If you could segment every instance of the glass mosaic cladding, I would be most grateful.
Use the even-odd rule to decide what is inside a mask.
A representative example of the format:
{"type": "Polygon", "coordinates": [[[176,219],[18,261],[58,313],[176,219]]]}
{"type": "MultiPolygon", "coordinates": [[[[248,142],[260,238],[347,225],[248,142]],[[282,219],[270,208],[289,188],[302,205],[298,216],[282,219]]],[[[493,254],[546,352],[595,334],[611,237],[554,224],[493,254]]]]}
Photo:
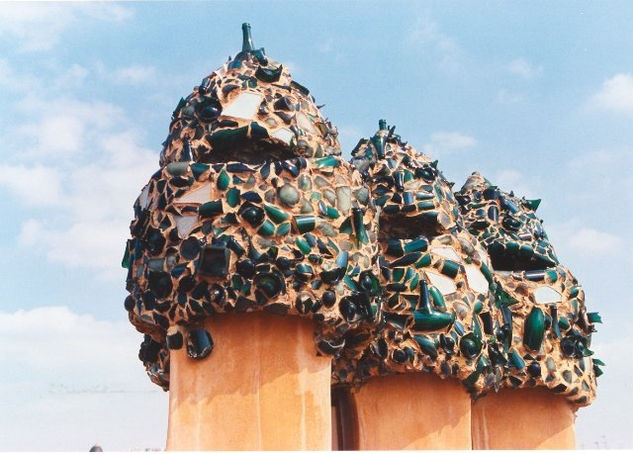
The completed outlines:
{"type": "Polygon", "coordinates": [[[561,265],[535,211],[540,201],[519,198],[496,187],[475,172],[457,193],[433,160],[411,147],[382,119],[374,136],[358,141],[349,163],[342,158],[336,128],[322,115],[308,89],[293,80],[286,67],[254,47],[248,24],[243,24],[243,50],[203,80],[176,107],[159,162],[160,167],[137,197],[122,265],[128,269],[125,306],[132,324],[145,335],[138,354],[153,382],[168,390],[170,350],[184,349],[192,360],[200,360],[214,354],[213,334],[203,328],[204,320],[222,313],[259,311],[314,320],[315,353],[332,357],[332,384],[358,387],[373,376],[407,373],[431,373],[461,382],[474,398],[501,388],[546,387],[566,397],[576,407],[592,402],[603,363],[592,357],[590,342],[600,315],[586,312],[583,289],[568,269],[561,265]]]}

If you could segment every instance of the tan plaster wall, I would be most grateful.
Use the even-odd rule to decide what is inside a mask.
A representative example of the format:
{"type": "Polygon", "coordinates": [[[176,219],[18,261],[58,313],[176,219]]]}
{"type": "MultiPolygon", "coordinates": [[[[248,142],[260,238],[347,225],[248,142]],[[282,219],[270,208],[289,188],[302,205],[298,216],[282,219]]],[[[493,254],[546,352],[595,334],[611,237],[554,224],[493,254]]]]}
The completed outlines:
{"type": "Polygon", "coordinates": [[[474,449],[575,449],[574,411],[565,398],[543,388],[533,389],[502,390],[497,393],[491,393],[475,401],[472,408],[472,433],[474,449]]]}
{"type": "Polygon", "coordinates": [[[204,326],[212,335],[216,346],[210,356],[201,361],[190,360],[183,349],[171,352],[170,395],[167,450],[327,450],[331,449],[330,357],[316,356],[312,335],[313,327],[312,322],[294,317],[284,317],[261,313],[221,315],[207,321],[204,326]]]}
{"type": "Polygon", "coordinates": [[[354,394],[359,426],[359,449],[364,450],[437,449],[471,449],[471,399],[461,384],[455,380],[443,380],[434,375],[422,373],[412,373],[400,375],[372,378],[354,394]]]}

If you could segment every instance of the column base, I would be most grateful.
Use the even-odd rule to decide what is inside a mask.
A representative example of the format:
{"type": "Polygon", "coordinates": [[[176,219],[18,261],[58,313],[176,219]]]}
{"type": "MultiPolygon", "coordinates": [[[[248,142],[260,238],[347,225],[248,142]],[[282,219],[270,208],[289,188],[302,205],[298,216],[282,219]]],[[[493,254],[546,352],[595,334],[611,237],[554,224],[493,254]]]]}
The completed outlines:
{"type": "Polygon", "coordinates": [[[425,373],[410,373],[396,376],[375,377],[362,386],[354,395],[358,421],[358,448],[362,450],[391,450],[448,449],[470,450],[472,445],[471,438],[471,398],[458,381],[449,379],[443,380],[437,376],[425,373]]]}
{"type": "Polygon", "coordinates": [[[475,401],[472,408],[472,423],[473,449],[575,449],[574,411],[566,399],[543,388],[502,390],[497,393],[491,393],[475,401]]]}
{"type": "Polygon", "coordinates": [[[311,321],[294,317],[285,317],[262,313],[221,314],[206,321],[204,326],[211,334],[215,343],[214,351],[204,360],[193,360],[187,357],[184,349],[171,351],[169,420],[167,443],[167,450],[329,450],[331,446],[331,430],[330,386],[331,358],[317,355],[313,340],[313,325],[311,321]]]}

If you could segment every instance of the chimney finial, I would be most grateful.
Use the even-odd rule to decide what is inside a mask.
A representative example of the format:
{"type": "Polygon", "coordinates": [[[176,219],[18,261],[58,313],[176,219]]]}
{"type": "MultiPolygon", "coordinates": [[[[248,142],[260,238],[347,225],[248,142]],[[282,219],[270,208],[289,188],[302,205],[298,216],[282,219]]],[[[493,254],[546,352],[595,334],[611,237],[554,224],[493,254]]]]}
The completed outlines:
{"type": "Polygon", "coordinates": [[[242,26],[243,42],[242,47],[242,51],[245,52],[249,52],[254,50],[254,47],[251,34],[251,28],[249,23],[243,23],[242,26]]]}

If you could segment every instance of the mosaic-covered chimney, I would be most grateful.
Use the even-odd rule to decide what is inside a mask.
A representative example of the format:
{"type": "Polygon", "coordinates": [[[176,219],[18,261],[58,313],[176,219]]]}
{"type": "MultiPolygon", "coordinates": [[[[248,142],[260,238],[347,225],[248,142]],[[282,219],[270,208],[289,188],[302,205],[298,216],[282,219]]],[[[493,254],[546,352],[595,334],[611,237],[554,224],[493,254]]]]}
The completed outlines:
{"type": "Polygon", "coordinates": [[[539,203],[503,191],[475,172],[457,193],[434,161],[408,144],[382,119],[375,135],[359,141],[349,162],[342,158],[336,128],[321,113],[308,89],[294,80],[285,66],[254,46],[249,24],[242,24],[243,50],[201,81],[175,108],[156,171],[136,201],[123,263],[128,270],[126,308],[131,323],[144,335],[139,355],[151,380],[170,393],[168,449],[384,449],[573,447],[573,419],[576,408],[592,403],[602,362],[591,357],[590,343],[599,315],[585,310],[583,289],[568,269],[560,264],[535,212],[539,203]],[[530,431],[515,423],[539,411],[541,403],[550,409],[530,431]]]}

